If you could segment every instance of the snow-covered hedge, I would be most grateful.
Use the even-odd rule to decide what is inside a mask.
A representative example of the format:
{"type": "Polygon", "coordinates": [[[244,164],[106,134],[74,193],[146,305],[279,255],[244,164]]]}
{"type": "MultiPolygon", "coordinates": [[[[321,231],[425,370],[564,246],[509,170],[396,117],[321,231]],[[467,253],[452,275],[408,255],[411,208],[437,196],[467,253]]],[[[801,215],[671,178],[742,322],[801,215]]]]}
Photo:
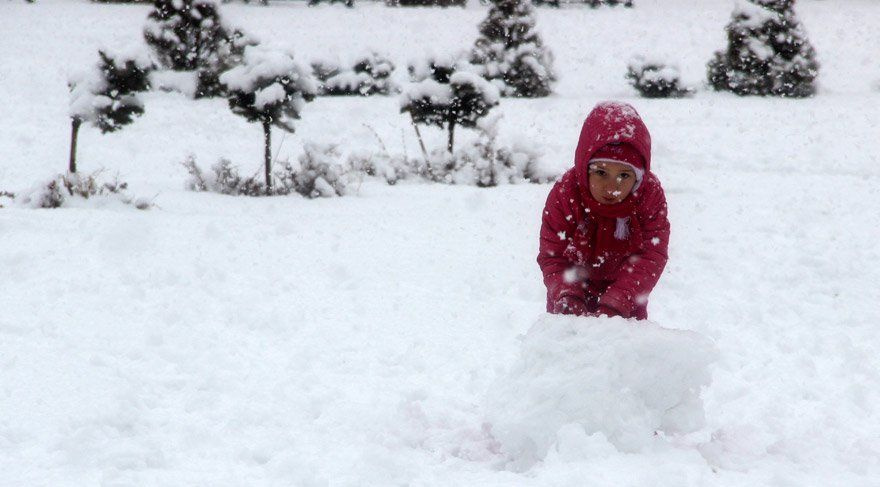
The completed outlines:
{"type": "Polygon", "coordinates": [[[630,83],[644,98],[677,98],[689,95],[693,91],[681,85],[680,72],[677,67],[667,65],[658,60],[649,60],[643,57],[635,57],[629,63],[626,77],[630,83]]]}
{"type": "Polygon", "coordinates": [[[312,62],[313,75],[319,80],[319,94],[329,96],[359,96],[386,95],[397,92],[399,89],[391,78],[395,68],[394,64],[386,55],[371,51],[358,57],[349,65],[345,65],[334,59],[321,59],[312,62]]]}
{"type": "Polygon", "coordinates": [[[87,200],[96,201],[103,205],[107,203],[119,203],[132,206],[138,209],[148,209],[154,205],[147,199],[130,197],[126,192],[128,185],[117,178],[103,182],[99,180],[100,171],[88,175],[74,174],[59,174],[46,181],[39,184],[28,190],[14,194],[6,192],[0,194],[14,198],[14,203],[23,207],[52,209],[70,206],[83,206],[87,200]]]}
{"type": "Polygon", "coordinates": [[[342,156],[335,145],[305,144],[304,152],[296,162],[281,162],[271,175],[274,183],[268,191],[266,183],[261,181],[258,175],[242,176],[237,166],[227,159],[222,159],[216,163],[207,171],[199,167],[193,155],[189,156],[181,163],[190,175],[186,185],[189,190],[212,192],[229,195],[258,196],[299,194],[308,198],[340,196],[346,195],[351,181],[354,176],[351,165],[342,163],[342,156]]]}

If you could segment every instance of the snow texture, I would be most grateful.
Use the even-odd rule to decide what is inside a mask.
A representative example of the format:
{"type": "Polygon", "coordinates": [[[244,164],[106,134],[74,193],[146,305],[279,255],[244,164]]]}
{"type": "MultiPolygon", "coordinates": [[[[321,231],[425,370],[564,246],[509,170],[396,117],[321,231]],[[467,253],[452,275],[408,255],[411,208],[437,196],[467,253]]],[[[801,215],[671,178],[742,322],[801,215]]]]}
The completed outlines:
{"type": "MultiPolygon", "coordinates": [[[[803,99],[735,96],[706,89],[684,99],[641,99],[623,80],[628,58],[640,52],[675,61],[687,86],[705,80],[707,58],[724,43],[730,0],[639,0],[633,9],[539,8],[537,25],[560,73],[550,98],[501,100],[498,145],[540,151],[554,175],[570,167],[583,117],[601,99],[631,103],[644,118],[653,138],[652,166],[665,188],[673,227],[669,264],[649,301],[651,322],[707,336],[719,350],[710,385],[702,391],[705,426],[690,434],[658,435],[647,448],[624,454],[603,434],[570,422],[552,433],[546,457],[524,473],[513,471],[489,423],[486,394],[528,349],[519,338],[542,318],[546,293],[536,261],[541,212],[551,185],[501,185],[493,188],[365,181],[344,198],[245,198],[187,191],[181,160],[190,152],[206,164],[228,157],[246,175],[262,174],[260,129],[230,112],[225,101],[154,91],[144,94],[145,115],[111,137],[81,129],[78,163],[84,175],[103,168],[128,182],[130,194],[151,198],[157,207],[145,212],[89,199],[77,207],[35,211],[5,204],[0,215],[0,486],[389,486],[644,487],[877,486],[880,475],[880,265],[880,161],[874,147],[880,128],[880,65],[872,46],[880,46],[880,2],[797,1],[797,13],[822,64],[815,96],[803,99]]],[[[98,47],[139,38],[149,5],[60,0],[0,2],[1,192],[25,188],[63,170],[69,150],[67,72],[93,64],[98,47]]],[[[280,1],[222,4],[224,18],[261,37],[294,47],[304,60],[348,53],[355,46],[387,46],[389,58],[402,65],[425,44],[442,53],[471,47],[486,8],[402,9],[364,1],[352,9],[280,1]]],[[[297,161],[305,143],[338,144],[341,152],[413,157],[422,155],[413,128],[392,97],[321,97],[309,105],[294,133],[273,137],[272,155],[280,161],[297,161]]],[[[446,134],[434,129],[421,131],[427,147],[443,147],[446,134]]],[[[459,130],[462,148],[480,135],[475,130],[459,130]]]]}
{"type": "Polygon", "coordinates": [[[654,323],[629,321],[622,318],[585,318],[565,316],[548,316],[537,321],[523,338],[520,356],[506,375],[502,375],[489,390],[487,412],[492,434],[499,441],[513,469],[524,470],[544,459],[551,448],[564,448],[558,441],[573,427],[589,436],[597,434],[622,452],[632,453],[644,451],[657,442],[656,432],[671,434],[691,433],[704,426],[704,413],[699,394],[712,381],[709,366],[717,358],[717,351],[710,340],[694,332],[662,329],[654,323]]]}

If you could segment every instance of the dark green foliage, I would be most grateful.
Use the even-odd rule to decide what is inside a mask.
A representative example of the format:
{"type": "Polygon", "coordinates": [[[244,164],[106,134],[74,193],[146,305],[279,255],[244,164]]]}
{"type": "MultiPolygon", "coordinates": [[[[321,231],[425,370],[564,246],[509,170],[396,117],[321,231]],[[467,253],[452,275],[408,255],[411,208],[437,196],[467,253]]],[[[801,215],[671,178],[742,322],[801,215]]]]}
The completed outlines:
{"type": "Polygon", "coordinates": [[[604,5],[610,6],[612,7],[620,5],[629,8],[633,7],[633,0],[588,0],[584,1],[592,8],[597,8],[604,5]]]}
{"type": "Polygon", "coordinates": [[[819,68],[815,52],[793,10],[793,0],[752,0],[738,6],[726,28],[728,40],[727,49],[717,52],[707,66],[707,74],[710,85],[717,90],[728,90],[740,95],[752,95],[794,97],[809,97],[816,93],[815,81],[819,68]]]}
{"type": "Polygon", "coordinates": [[[413,7],[464,7],[466,4],[466,0],[386,0],[386,5],[390,6],[413,7]]]}
{"type": "Polygon", "coordinates": [[[384,95],[397,91],[397,87],[390,78],[395,66],[388,58],[372,51],[356,59],[351,68],[344,68],[336,62],[328,61],[317,61],[312,63],[312,73],[320,84],[320,94],[327,96],[361,96],[384,95]]]}
{"type": "Polygon", "coordinates": [[[192,71],[196,73],[197,81],[196,97],[211,97],[224,95],[218,79],[219,74],[240,62],[244,47],[256,44],[240,30],[229,27],[220,16],[217,5],[211,0],[155,0],[153,9],[148,16],[144,31],[144,38],[163,68],[179,71],[192,71]]]}
{"type": "Polygon", "coordinates": [[[479,30],[480,34],[471,53],[471,62],[481,67],[483,76],[498,86],[502,95],[516,97],[542,97],[551,94],[551,83],[556,79],[552,66],[552,55],[542,42],[535,29],[535,21],[534,10],[528,0],[492,0],[490,9],[486,19],[480,25],[479,30]]]}
{"type": "Polygon", "coordinates": [[[454,140],[454,130],[457,125],[470,128],[475,127],[478,120],[484,116],[494,107],[498,105],[498,90],[484,79],[474,72],[458,68],[454,59],[435,59],[428,60],[423,66],[410,66],[409,70],[415,82],[404,94],[400,112],[410,114],[414,124],[431,125],[447,128],[449,135],[447,149],[452,153],[454,140]]]}
{"type": "Polygon", "coordinates": [[[350,8],[354,7],[354,0],[308,0],[308,6],[315,6],[325,2],[330,4],[341,3],[350,8]]]}
{"type": "Polygon", "coordinates": [[[658,62],[651,62],[637,57],[629,63],[626,77],[630,83],[645,98],[677,98],[686,96],[691,93],[689,89],[682,87],[679,75],[678,69],[658,62]]]}
{"type": "Polygon", "coordinates": [[[144,113],[143,103],[136,97],[137,93],[149,90],[149,74],[152,70],[153,66],[146,66],[133,59],[112,59],[103,51],[99,51],[100,60],[98,67],[105,83],[105,88],[96,94],[110,99],[110,103],[96,110],[96,118],[92,120],[93,124],[100,129],[102,133],[114,132],[129,124],[137,117],[144,113]]]}

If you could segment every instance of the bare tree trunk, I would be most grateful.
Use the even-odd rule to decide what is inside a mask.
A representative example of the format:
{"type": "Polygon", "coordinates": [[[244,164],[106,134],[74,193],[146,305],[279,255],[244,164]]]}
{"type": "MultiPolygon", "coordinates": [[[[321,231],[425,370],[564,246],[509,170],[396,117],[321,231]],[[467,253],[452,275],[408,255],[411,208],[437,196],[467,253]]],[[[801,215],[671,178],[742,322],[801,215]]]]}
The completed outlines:
{"type": "Polygon", "coordinates": [[[76,117],[72,117],[71,136],[70,152],[69,161],[69,167],[68,169],[70,173],[76,173],[76,152],[78,132],[80,126],[82,122],[82,120],[76,117]]]}
{"type": "Polygon", "coordinates": [[[454,120],[450,120],[448,126],[448,141],[447,148],[450,154],[453,152],[454,136],[454,132],[455,124],[454,120]]]}
{"type": "Polygon", "coordinates": [[[264,158],[265,172],[266,192],[267,196],[272,194],[271,165],[271,125],[267,122],[263,122],[264,140],[264,158]]]}
{"type": "Polygon", "coordinates": [[[412,113],[410,113],[413,126],[417,135],[417,136],[421,150],[426,162],[428,159],[428,155],[421,135],[418,126],[415,122],[414,118],[412,117],[412,113]]]}

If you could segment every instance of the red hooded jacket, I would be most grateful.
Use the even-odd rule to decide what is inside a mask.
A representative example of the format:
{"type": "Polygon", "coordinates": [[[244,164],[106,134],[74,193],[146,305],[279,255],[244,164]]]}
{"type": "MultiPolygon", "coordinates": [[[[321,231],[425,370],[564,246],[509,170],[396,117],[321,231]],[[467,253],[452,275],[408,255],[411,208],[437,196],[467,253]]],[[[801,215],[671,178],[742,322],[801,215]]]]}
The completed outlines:
{"type": "Polygon", "coordinates": [[[596,106],[584,121],[576,151],[574,167],[565,173],[550,191],[543,213],[538,260],[547,290],[547,311],[553,313],[556,304],[562,297],[576,297],[585,301],[588,311],[594,312],[601,306],[612,309],[624,317],[647,318],[647,301],[666,264],[669,232],[665,195],[657,178],[650,170],[651,154],[650,134],[637,112],[630,105],[606,101],[596,106]],[[614,205],[599,204],[592,198],[589,188],[588,164],[593,152],[610,143],[628,143],[643,156],[645,173],[640,186],[621,203],[614,205]],[[614,236],[618,218],[626,218],[629,234],[622,239],[614,236]]]}

